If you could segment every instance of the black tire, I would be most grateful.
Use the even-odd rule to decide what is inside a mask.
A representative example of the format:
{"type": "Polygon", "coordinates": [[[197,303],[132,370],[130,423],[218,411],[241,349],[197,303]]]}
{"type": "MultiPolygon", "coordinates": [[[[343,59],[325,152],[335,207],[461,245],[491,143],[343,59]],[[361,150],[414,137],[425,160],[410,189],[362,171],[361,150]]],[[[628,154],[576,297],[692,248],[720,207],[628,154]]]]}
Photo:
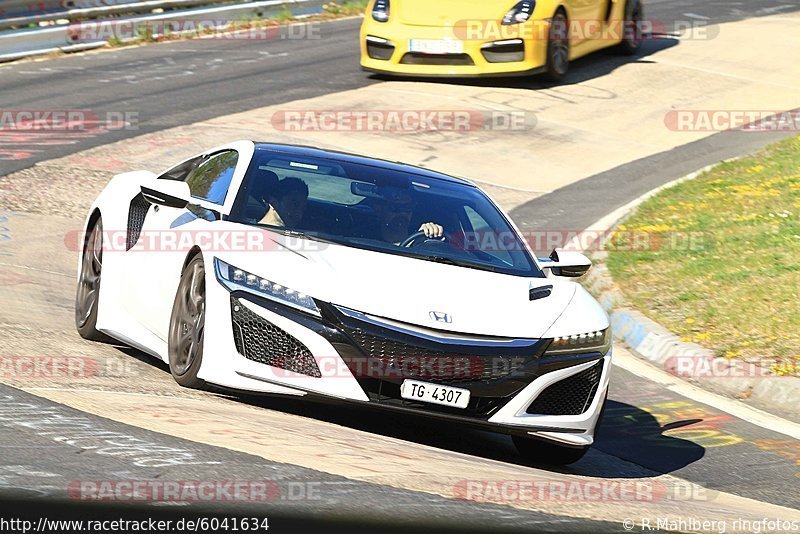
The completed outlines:
{"type": "Polygon", "coordinates": [[[581,459],[591,447],[569,447],[556,445],[551,443],[521,436],[512,436],[513,443],[522,457],[536,463],[551,465],[566,465],[574,463],[581,459]]]}
{"type": "Polygon", "coordinates": [[[183,271],[172,309],[168,338],[169,369],[178,384],[184,387],[204,390],[206,382],[196,377],[202,363],[205,314],[205,271],[202,256],[198,253],[187,264],[183,271]]]}
{"type": "Polygon", "coordinates": [[[546,75],[548,79],[555,82],[559,82],[563,81],[567,74],[569,69],[569,23],[566,13],[560,7],[553,16],[548,35],[547,55],[546,64],[546,75]]]}
{"type": "Polygon", "coordinates": [[[644,19],[644,8],[641,0],[627,0],[625,7],[622,42],[617,46],[617,50],[624,55],[635,55],[641,48],[644,37],[642,24],[644,19]]]}
{"type": "Polygon", "coordinates": [[[75,301],[75,323],[77,331],[82,338],[93,341],[106,342],[114,342],[111,338],[96,329],[98,313],[100,285],[102,272],[103,238],[102,221],[99,215],[90,225],[85,235],[82,250],[82,257],[75,301]]]}

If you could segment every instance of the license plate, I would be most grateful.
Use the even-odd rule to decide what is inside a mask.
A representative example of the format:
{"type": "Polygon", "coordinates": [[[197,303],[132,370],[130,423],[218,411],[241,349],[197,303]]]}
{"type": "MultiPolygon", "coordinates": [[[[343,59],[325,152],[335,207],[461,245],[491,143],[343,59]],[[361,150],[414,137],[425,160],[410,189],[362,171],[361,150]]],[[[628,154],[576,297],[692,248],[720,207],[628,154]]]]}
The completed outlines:
{"type": "Polygon", "coordinates": [[[428,54],[458,54],[463,53],[463,42],[459,40],[448,39],[440,40],[416,39],[411,39],[409,43],[409,51],[428,54]]]}
{"type": "Polygon", "coordinates": [[[470,390],[406,379],[401,386],[401,397],[406,399],[437,404],[459,408],[466,408],[469,402],[470,396],[470,390]]]}

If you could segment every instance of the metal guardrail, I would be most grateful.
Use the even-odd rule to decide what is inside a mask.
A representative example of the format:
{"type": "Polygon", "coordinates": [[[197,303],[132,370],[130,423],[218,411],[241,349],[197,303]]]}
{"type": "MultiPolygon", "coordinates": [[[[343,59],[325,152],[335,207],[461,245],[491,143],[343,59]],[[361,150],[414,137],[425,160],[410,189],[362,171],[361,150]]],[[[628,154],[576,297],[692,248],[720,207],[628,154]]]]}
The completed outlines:
{"type": "Polygon", "coordinates": [[[100,20],[84,21],[79,23],[0,32],[0,62],[13,60],[25,57],[62,51],[67,52],[105,46],[108,35],[116,35],[116,30],[124,25],[127,28],[148,24],[159,27],[185,27],[189,22],[207,28],[225,28],[233,21],[262,19],[277,15],[287,8],[291,11],[294,16],[320,13],[326,0],[269,0],[202,8],[169,11],[162,13],[100,20]]]}
{"type": "MultiPolygon", "coordinates": [[[[7,0],[0,3],[0,28],[21,27],[42,22],[53,21],[64,19],[72,21],[109,15],[124,14],[132,15],[149,12],[155,9],[181,8],[213,4],[216,0],[53,0],[33,3],[29,0],[7,0]]],[[[215,3],[225,3],[225,0],[219,0],[215,3]]],[[[237,3],[231,0],[227,3],[237,3]]]]}

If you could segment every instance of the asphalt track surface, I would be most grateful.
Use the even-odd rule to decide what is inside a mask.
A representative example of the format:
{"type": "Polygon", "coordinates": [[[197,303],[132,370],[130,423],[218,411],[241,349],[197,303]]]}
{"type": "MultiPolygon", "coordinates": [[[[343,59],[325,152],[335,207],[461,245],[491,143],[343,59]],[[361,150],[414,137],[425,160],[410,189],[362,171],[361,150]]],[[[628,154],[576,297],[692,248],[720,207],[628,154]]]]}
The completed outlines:
{"type": "MultiPolygon", "coordinates": [[[[0,174],[7,174],[36,163],[123,138],[248,109],[355,88],[380,81],[357,70],[356,20],[348,19],[323,26],[324,47],[313,41],[187,41],[0,67],[0,102],[3,109],[39,109],[45,101],[49,109],[137,110],[140,130],[119,132],[66,145],[37,146],[30,158],[0,162],[0,174]]],[[[1,497],[62,498],[70,480],[118,477],[142,479],[215,479],[223,472],[229,479],[270,479],[289,484],[293,481],[317,481],[325,489],[322,500],[282,501],[275,514],[307,518],[335,515],[345,518],[362,514],[368,501],[371,519],[413,527],[416,520],[453,522],[485,529],[553,529],[561,531],[620,531],[617,524],[576,520],[497,505],[478,504],[366,483],[147,431],[89,415],[0,384],[1,497]],[[36,423],[47,413],[84,419],[93,428],[116,432],[147,443],[190,452],[197,463],[158,467],[136,465],[129,457],[100,454],[98,448],[66,443],[60,435],[36,423]]],[[[616,367],[613,371],[608,412],[594,449],[583,461],[559,471],[601,478],[645,477],[668,473],[709,488],[793,508],[800,507],[797,441],[680,396],[616,367]]],[[[652,188],[719,159],[740,155],[782,136],[725,133],[624,165],[536,199],[511,212],[521,227],[546,227],[553,222],[579,229],[652,188]]],[[[350,411],[303,401],[241,396],[239,401],[493,460],[531,465],[517,456],[506,437],[403,417],[387,419],[364,410],[350,411]]],[[[793,9],[784,1],[664,1],[649,1],[648,16],[666,21],[681,19],[688,13],[719,23],[793,9]]],[[[575,63],[572,80],[579,81],[606,72],[625,60],[600,53],[575,63]]],[[[252,504],[238,502],[216,504],[212,511],[243,514],[256,513],[252,504]]],[[[472,83],[546,87],[537,79],[517,81],[481,81],[472,83]]],[[[168,372],[162,372],[164,381],[172,380],[168,372]]]]}
{"type": "MultiPolygon", "coordinates": [[[[16,148],[31,148],[30,158],[4,161],[0,150],[0,176],[23,169],[43,160],[55,158],[128,137],[242,111],[361,87],[381,80],[359,70],[357,34],[360,19],[350,19],[322,25],[316,39],[237,40],[231,39],[192,40],[85,54],[40,62],[26,61],[0,67],[0,107],[10,110],[49,109],[54,110],[89,110],[96,113],[132,111],[138,113],[137,131],[121,130],[104,135],[70,140],[70,144],[37,144],[37,138],[15,139],[9,143],[16,148]]],[[[800,7],[787,0],[649,0],[646,17],[662,22],[667,34],[677,25],[693,21],[705,24],[715,24],[791,11],[800,7]]],[[[578,83],[606,73],[632,59],[601,52],[575,62],[567,83],[578,83]]],[[[483,86],[518,87],[534,90],[549,86],[539,78],[463,81],[483,86]]],[[[646,42],[640,55],[645,56],[664,45],[657,40],[646,42]]],[[[733,144],[748,150],[748,140],[742,139],[733,144]]],[[[620,196],[630,196],[632,191],[623,191],[620,196]]]]}

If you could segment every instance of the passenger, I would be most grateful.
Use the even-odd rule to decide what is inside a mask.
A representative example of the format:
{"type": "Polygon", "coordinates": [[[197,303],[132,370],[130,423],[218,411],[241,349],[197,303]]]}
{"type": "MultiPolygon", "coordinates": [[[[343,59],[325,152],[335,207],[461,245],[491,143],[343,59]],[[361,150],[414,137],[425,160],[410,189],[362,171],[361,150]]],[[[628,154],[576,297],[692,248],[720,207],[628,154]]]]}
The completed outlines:
{"type": "Polygon", "coordinates": [[[295,228],[302,220],[306,209],[309,192],[308,186],[303,180],[293,177],[288,177],[279,181],[274,189],[269,194],[268,211],[259,222],[259,224],[288,228],[295,228]]]}
{"type": "Polygon", "coordinates": [[[277,174],[268,170],[258,169],[252,178],[248,193],[251,200],[248,202],[247,215],[256,221],[261,219],[269,210],[269,194],[276,189],[279,179],[277,174]]]}

